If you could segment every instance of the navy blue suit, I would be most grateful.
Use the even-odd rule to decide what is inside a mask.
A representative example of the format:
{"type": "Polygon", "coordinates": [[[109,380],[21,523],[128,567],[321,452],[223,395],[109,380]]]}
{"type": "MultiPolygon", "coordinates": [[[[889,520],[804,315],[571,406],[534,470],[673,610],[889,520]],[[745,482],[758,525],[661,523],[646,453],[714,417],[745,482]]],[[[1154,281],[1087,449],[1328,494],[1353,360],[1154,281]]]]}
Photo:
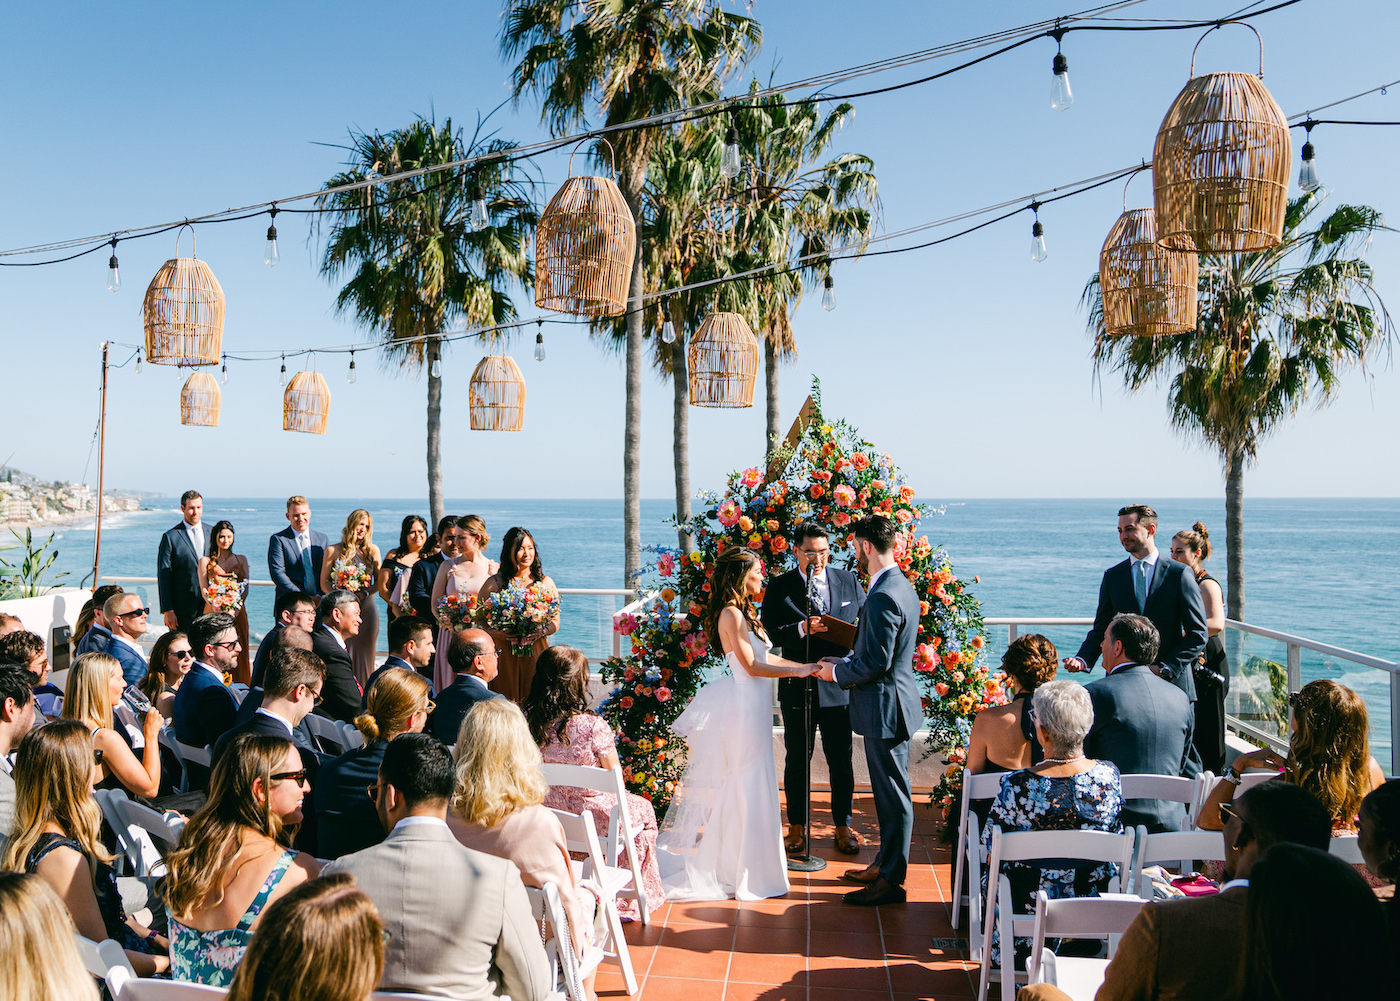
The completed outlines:
{"type": "Polygon", "coordinates": [[[435,555],[419,559],[411,568],[408,589],[409,599],[416,615],[430,622],[437,621],[432,605],[431,596],[437,574],[446,558],[440,551],[435,555]]]}
{"type": "MultiPolygon", "coordinates": [[[[423,672],[416,669],[410,663],[395,655],[390,654],[383,663],[369,676],[364,687],[364,695],[362,699],[362,709],[369,692],[379,675],[389,669],[402,669],[411,671],[429,681],[429,687],[430,697],[436,698],[431,681],[423,672]]],[[[430,664],[428,670],[432,669],[430,664]]]]}
{"type": "Polygon", "coordinates": [[[850,693],[849,713],[852,731],[862,734],[880,829],[880,847],[874,863],[887,883],[902,885],[906,876],[913,825],[912,796],[908,769],[910,739],[923,722],[922,705],[912,667],[921,607],[913,587],[895,565],[879,575],[868,590],[851,655],[834,667],[835,681],[850,693]]]}
{"type": "Polygon", "coordinates": [[[181,631],[187,631],[193,619],[202,613],[204,604],[199,585],[198,566],[200,559],[207,554],[196,552],[188,533],[184,520],[162,535],[158,549],[157,573],[160,611],[174,611],[181,631]]]}
{"type": "MultiPolygon", "coordinates": [[[[314,789],[314,813],[318,833],[317,858],[334,859],[379,843],[386,837],[373,802],[367,795],[367,788],[375,780],[389,742],[381,739],[362,747],[353,749],[323,765],[314,789]]],[[[313,812],[310,804],[303,804],[308,815],[313,812]]]]}
{"type": "Polygon", "coordinates": [[[467,674],[457,674],[452,684],[435,696],[436,707],[428,722],[425,730],[435,736],[445,745],[451,746],[457,742],[457,735],[465,715],[479,702],[504,697],[499,693],[489,690],[481,680],[467,674]]]}
{"type": "Polygon", "coordinates": [[[319,583],[328,539],[324,533],[309,529],[311,567],[307,568],[291,524],[269,538],[268,563],[269,574],[275,585],[276,597],[292,591],[305,591],[313,595],[321,595],[319,583]]]}
{"type": "Polygon", "coordinates": [[[94,622],[78,642],[75,649],[75,657],[90,652],[106,653],[112,640],[112,634],[108,629],[98,623],[94,622]]]}
{"type": "Polygon", "coordinates": [[[197,747],[212,746],[222,735],[234,726],[237,707],[232,691],[214,677],[209,668],[196,662],[179,687],[173,705],[173,721],[176,738],[179,742],[197,747]]]}
{"type": "MultiPolygon", "coordinates": [[[[267,714],[255,712],[250,718],[233,727],[220,737],[213,747],[210,761],[215,766],[233,741],[244,733],[289,738],[284,720],[270,718],[267,714]]],[[[293,728],[290,738],[298,749],[313,795],[319,780],[318,774],[322,756],[306,742],[306,735],[302,727],[293,728]]],[[[314,854],[317,847],[317,837],[315,817],[308,804],[303,805],[304,818],[294,844],[298,849],[314,854]]]]}
{"type": "Polygon", "coordinates": [[[124,679],[128,685],[136,684],[146,675],[148,668],[146,660],[133,648],[113,637],[107,646],[106,652],[121,664],[124,679]]]}

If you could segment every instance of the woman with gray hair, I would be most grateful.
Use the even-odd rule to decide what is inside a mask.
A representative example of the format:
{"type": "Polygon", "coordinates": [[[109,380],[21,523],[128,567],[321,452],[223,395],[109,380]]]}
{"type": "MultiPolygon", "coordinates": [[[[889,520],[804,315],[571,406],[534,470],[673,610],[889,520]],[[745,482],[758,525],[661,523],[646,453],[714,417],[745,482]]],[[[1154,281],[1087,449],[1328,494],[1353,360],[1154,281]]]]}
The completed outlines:
{"type": "MultiPolygon", "coordinates": [[[[984,846],[989,851],[994,826],[1006,833],[1022,831],[1082,830],[1121,831],[1120,814],[1123,804],[1120,775],[1114,763],[1085,758],[1082,745],[1093,723],[1093,708],[1087,691],[1077,682],[1065,680],[1045,683],[1035,690],[1030,716],[1046,757],[1033,767],[1010,773],[1004,778],[983,831],[984,846]]],[[[1001,869],[1009,877],[1015,909],[1027,912],[1037,891],[1044,890],[1049,898],[1099,895],[1115,874],[1112,864],[1085,863],[1061,868],[1029,862],[1008,862],[1001,869]]],[[[1023,967],[1031,940],[1016,938],[1016,967],[1023,967]]],[[[1000,945],[994,934],[992,963],[1000,964],[1000,945]]],[[[988,873],[983,874],[983,894],[987,898],[988,873]]]]}

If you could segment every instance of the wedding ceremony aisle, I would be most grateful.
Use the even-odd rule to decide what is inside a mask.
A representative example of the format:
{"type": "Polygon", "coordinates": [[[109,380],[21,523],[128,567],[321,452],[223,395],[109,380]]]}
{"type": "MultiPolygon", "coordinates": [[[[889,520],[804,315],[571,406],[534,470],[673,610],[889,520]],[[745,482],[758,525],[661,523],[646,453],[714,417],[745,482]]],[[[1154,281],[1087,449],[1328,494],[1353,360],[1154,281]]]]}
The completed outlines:
{"type": "MultiPolygon", "coordinates": [[[[733,901],[664,904],[654,912],[651,927],[628,924],[627,937],[639,986],[638,997],[651,1001],[909,1001],[975,997],[977,968],[966,960],[965,929],[955,931],[950,925],[951,849],[938,843],[936,813],[916,801],[906,904],[873,909],[844,905],[841,896],[856,887],[840,878],[847,869],[861,869],[872,861],[878,836],[873,799],[857,792],[854,826],[866,841],[859,856],[844,856],[834,850],[827,793],[815,792],[812,803],[815,840],[812,853],[828,861],[826,869],[812,873],[789,872],[792,888],[785,898],[742,903],[733,901]]],[[[627,999],[616,965],[601,966],[596,985],[599,999],[627,999]]]]}

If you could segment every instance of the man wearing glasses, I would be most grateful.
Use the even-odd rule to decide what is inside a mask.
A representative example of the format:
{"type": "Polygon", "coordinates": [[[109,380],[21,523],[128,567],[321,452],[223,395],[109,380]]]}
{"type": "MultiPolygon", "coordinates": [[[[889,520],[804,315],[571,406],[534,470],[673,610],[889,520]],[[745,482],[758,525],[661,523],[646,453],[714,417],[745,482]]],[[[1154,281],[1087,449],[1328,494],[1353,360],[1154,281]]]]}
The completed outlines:
{"type": "Polygon", "coordinates": [[[197,747],[211,746],[235,724],[237,703],[225,680],[237,664],[237,656],[241,648],[234,618],[226,613],[204,614],[193,620],[188,634],[195,654],[195,664],[179,687],[173,707],[173,718],[176,740],[197,747]]]}
{"type": "Polygon", "coordinates": [[[150,608],[144,606],[141,597],[136,593],[125,592],[113,596],[106,601],[103,610],[104,619],[108,622],[112,637],[106,651],[121,664],[124,679],[128,685],[134,685],[147,674],[147,662],[139,642],[146,632],[150,608]]]}

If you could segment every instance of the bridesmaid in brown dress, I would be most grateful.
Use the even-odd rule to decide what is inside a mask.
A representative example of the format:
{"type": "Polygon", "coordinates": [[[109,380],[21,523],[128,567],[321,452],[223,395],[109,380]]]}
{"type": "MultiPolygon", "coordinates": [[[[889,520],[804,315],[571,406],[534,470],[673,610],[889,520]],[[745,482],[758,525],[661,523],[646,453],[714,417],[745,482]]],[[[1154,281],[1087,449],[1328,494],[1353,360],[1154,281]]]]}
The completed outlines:
{"type": "MultiPolygon", "coordinates": [[[[518,657],[511,653],[512,643],[525,642],[487,628],[498,648],[498,674],[488,687],[522,705],[533,683],[536,659],[549,645],[547,637],[558,630],[561,616],[557,613],[528,640],[534,648],[530,656],[518,657]]],[[[505,533],[498,572],[489,578],[479,592],[479,604],[484,603],[488,595],[505,589],[515,582],[543,582],[554,588],[554,582],[544,573],[532,535],[525,528],[513,527],[505,533]]]]}
{"type": "Polygon", "coordinates": [[[370,584],[355,592],[360,600],[361,622],[359,633],[347,642],[347,650],[353,662],[356,679],[363,688],[375,670],[376,649],[379,632],[379,616],[375,600],[378,592],[376,584],[382,559],[380,551],[372,541],[373,523],[372,515],[366,509],[355,509],[348,517],[339,542],[328,547],[323,560],[320,583],[321,592],[328,594],[335,589],[332,573],[335,563],[346,557],[367,571],[370,584]]]}
{"type": "MultiPolygon", "coordinates": [[[[232,553],[235,537],[234,528],[228,520],[221,520],[215,524],[209,535],[209,555],[202,558],[198,566],[198,579],[202,594],[211,579],[230,578],[239,582],[246,582],[251,577],[247,557],[232,553]]],[[[251,685],[251,670],[249,648],[249,623],[245,601],[234,618],[241,647],[233,674],[233,683],[251,685]]],[[[202,612],[210,613],[218,610],[206,601],[202,612]]]]}

